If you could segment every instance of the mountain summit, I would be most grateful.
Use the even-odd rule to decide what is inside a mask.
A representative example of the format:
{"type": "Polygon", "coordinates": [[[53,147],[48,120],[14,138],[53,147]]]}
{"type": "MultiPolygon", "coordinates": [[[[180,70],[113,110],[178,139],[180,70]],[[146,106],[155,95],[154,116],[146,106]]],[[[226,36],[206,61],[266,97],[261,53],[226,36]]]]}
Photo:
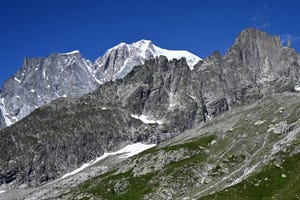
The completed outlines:
{"type": "Polygon", "coordinates": [[[53,53],[44,58],[35,58],[29,59],[25,58],[22,68],[12,77],[4,83],[0,96],[0,128],[3,128],[16,122],[30,113],[35,109],[56,99],[61,97],[78,98],[85,94],[93,91],[100,85],[108,81],[122,78],[126,76],[135,66],[144,64],[146,60],[152,59],[158,56],[162,55],[166,56],[169,60],[175,59],[186,58],[187,62],[191,69],[197,62],[201,60],[200,58],[187,51],[180,51],[168,50],[157,47],[150,40],[142,40],[130,44],[122,43],[106,51],[107,52],[93,63],[87,59],[83,58],[78,50],[67,53],[53,53]]]}
{"type": "Polygon", "coordinates": [[[160,48],[155,45],[149,40],[141,40],[131,44],[121,43],[114,47],[106,51],[106,53],[101,57],[97,59],[93,67],[96,70],[97,78],[104,82],[109,80],[113,80],[125,77],[132,69],[135,66],[143,64],[147,60],[149,60],[162,55],[165,56],[170,60],[175,59],[186,58],[188,65],[192,71],[194,65],[198,63],[201,59],[198,57],[187,51],[179,50],[169,50],[160,48]]]}

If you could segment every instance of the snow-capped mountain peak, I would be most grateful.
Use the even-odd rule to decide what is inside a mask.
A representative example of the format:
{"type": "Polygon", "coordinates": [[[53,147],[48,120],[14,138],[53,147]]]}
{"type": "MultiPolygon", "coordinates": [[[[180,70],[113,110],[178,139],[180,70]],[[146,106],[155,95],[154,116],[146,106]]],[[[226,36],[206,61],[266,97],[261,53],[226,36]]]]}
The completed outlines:
{"type": "Polygon", "coordinates": [[[117,49],[125,46],[130,49],[135,51],[136,52],[142,57],[146,59],[147,59],[147,51],[151,53],[156,57],[158,57],[162,55],[167,57],[169,59],[167,60],[186,58],[188,64],[192,71],[193,70],[193,66],[202,59],[195,55],[185,50],[170,50],[161,48],[153,44],[151,40],[150,40],[143,39],[136,42],[129,44],[127,44],[123,42],[112,48],[110,49],[117,49]]]}
{"type": "Polygon", "coordinates": [[[153,44],[151,40],[142,39],[136,42],[129,44],[123,42],[108,50],[106,52],[103,56],[97,59],[94,65],[95,72],[96,76],[99,80],[103,82],[117,79],[125,77],[133,68],[135,66],[139,65],[144,64],[145,61],[162,55],[167,57],[170,60],[175,59],[186,58],[188,64],[191,70],[193,70],[193,66],[201,60],[199,57],[187,51],[183,50],[169,50],[161,48],[153,44]]]}
{"type": "Polygon", "coordinates": [[[169,61],[170,60],[174,59],[179,59],[183,57],[186,58],[188,64],[191,70],[193,70],[194,65],[198,63],[202,59],[189,52],[185,50],[169,50],[160,48],[156,46],[154,46],[156,53],[157,51],[157,56],[163,55],[167,57],[169,61]]]}

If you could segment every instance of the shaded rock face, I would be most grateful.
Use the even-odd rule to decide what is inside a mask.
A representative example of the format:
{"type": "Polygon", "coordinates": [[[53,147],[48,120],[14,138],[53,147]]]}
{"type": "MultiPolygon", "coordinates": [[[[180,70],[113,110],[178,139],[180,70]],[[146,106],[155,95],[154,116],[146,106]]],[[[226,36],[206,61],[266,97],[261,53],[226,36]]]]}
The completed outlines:
{"type": "Polygon", "coordinates": [[[190,70],[186,59],[174,60],[170,61],[164,56],[147,61],[142,65],[136,67],[122,79],[108,82],[98,88],[95,92],[85,95],[77,100],[61,98],[48,105],[41,107],[19,122],[0,131],[1,142],[0,149],[4,149],[0,154],[0,183],[9,183],[15,180],[16,184],[24,183],[37,184],[53,179],[108,151],[124,146],[128,142],[135,142],[139,141],[157,143],[166,140],[198,124],[221,114],[236,105],[254,101],[270,94],[287,91],[293,91],[294,87],[299,81],[299,55],[293,49],[284,47],[280,43],[279,38],[270,36],[263,32],[253,29],[247,29],[241,33],[224,57],[217,52],[195,65],[194,70],[190,70]],[[143,116],[152,121],[149,125],[133,116],[143,116]]]}
{"type": "MultiPolygon", "coordinates": [[[[190,91],[189,86],[191,82],[190,78],[192,73],[187,64],[185,59],[168,62],[168,60],[164,57],[158,57],[160,58],[148,61],[142,66],[134,68],[124,79],[111,82],[103,87],[101,87],[94,93],[100,101],[106,104],[114,103],[126,109],[128,113],[138,115],[138,116],[145,115],[152,119],[161,120],[167,127],[167,131],[179,132],[191,127],[192,127],[194,122],[188,119],[195,117],[198,109],[201,109],[201,105],[189,95],[190,91]],[[182,125],[174,125],[171,123],[178,123],[182,123],[182,125]]],[[[200,114],[200,119],[203,114],[200,114]]]]}

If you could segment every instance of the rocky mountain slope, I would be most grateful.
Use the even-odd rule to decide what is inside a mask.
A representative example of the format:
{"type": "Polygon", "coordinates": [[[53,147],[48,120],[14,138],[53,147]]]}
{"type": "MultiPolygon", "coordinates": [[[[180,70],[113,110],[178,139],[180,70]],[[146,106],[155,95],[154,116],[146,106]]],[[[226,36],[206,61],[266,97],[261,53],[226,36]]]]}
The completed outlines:
{"type": "Polygon", "coordinates": [[[237,108],[200,126],[196,126],[192,129],[173,139],[125,161],[109,171],[84,182],[62,195],[57,199],[84,199],[92,196],[107,199],[232,199],[287,199],[297,199],[300,188],[297,183],[300,179],[298,167],[292,161],[299,163],[300,147],[300,126],[299,115],[300,109],[299,94],[284,93],[264,98],[253,104],[237,108]]]}
{"type": "Polygon", "coordinates": [[[146,40],[142,40],[131,44],[122,43],[108,50],[103,56],[98,58],[93,65],[91,61],[82,57],[79,51],[75,51],[61,54],[55,53],[45,58],[40,58],[24,59],[23,67],[12,77],[4,83],[0,96],[0,129],[8,126],[23,118],[37,108],[50,102],[60,97],[78,98],[85,94],[93,91],[102,84],[108,81],[122,78],[128,74],[134,66],[142,64],[147,60],[154,58],[160,55],[165,55],[169,59],[186,57],[189,65],[191,69],[200,59],[200,58],[186,51],[175,51],[162,49],[154,45],[151,41],[146,40]]]}
{"type": "MultiPolygon", "coordinates": [[[[298,92],[300,55],[291,48],[282,46],[280,39],[255,29],[246,29],[238,37],[233,45],[223,57],[217,52],[195,65],[192,71],[186,59],[170,60],[163,56],[147,61],[142,65],[134,68],[122,79],[105,83],[93,92],[78,99],[61,98],[37,109],[19,122],[0,131],[1,140],[0,147],[0,182],[1,186],[38,185],[54,180],[109,151],[114,151],[130,143],[142,142],[155,143],[167,142],[158,147],[140,154],[141,160],[129,160],[117,170],[90,180],[90,184],[72,190],[72,197],[80,198],[87,195],[101,196],[105,199],[118,198],[122,195],[135,195],[134,198],[157,199],[193,197],[199,198],[237,183],[263,166],[259,163],[264,157],[267,163],[273,160],[273,155],[277,155],[276,142],[293,145],[291,141],[297,140],[298,132],[298,94],[287,94],[283,92],[298,92]],[[130,190],[132,181],[139,184],[149,184],[137,191],[130,190]],[[234,114],[218,118],[222,114],[229,110],[234,114]],[[276,127],[286,130],[285,132],[278,131],[276,127]],[[103,186],[108,192],[102,191],[103,186]],[[255,102],[251,106],[246,104],[255,102]],[[185,130],[187,134],[181,135],[185,130]],[[173,139],[176,135],[179,139],[173,139]],[[178,184],[176,180],[183,183],[178,184]]],[[[298,153],[296,145],[292,152],[298,153]]],[[[66,198],[71,198],[66,193],[66,198]]]]}
{"type": "Polygon", "coordinates": [[[254,103],[237,107],[205,123],[196,126],[169,140],[130,158],[125,160],[122,153],[100,160],[77,174],[56,180],[41,186],[15,189],[0,194],[0,198],[7,199],[107,199],[241,199],[289,199],[297,199],[299,194],[299,171],[298,167],[300,151],[300,106],[299,101],[300,95],[296,93],[282,93],[262,98],[254,103]]]}

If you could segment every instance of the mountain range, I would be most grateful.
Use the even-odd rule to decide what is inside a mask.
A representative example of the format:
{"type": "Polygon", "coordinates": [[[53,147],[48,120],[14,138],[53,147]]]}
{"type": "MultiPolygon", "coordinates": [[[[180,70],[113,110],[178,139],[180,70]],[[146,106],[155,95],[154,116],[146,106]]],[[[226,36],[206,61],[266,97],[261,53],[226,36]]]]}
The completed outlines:
{"type": "Polygon", "coordinates": [[[21,69],[12,77],[5,82],[1,91],[0,98],[0,129],[12,124],[23,118],[37,108],[45,104],[49,103],[53,100],[62,97],[78,98],[85,94],[92,92],[102,84],[108,81],[119,79],[124,77],[132,70],[134,66],[143,64],[147,60],[151,59],[164,54],[170,61],[174,58],[180,59],[181,57],[185,57],[191,69],[201,59],[198,57],[186,51],[175,51],[163,49],[156,46],[149,40],[141,40],[131,44],[122,43],[106,51],[104,55],[98,58],[94,63],[82,57],[79,51],[76,50],[68,53],[54,53],[45,58],[33,58],[31,59],[25,58],[21,69]]]}
{"type": "Polygon", "coordinates": [[[109,50],[93,64],[80,56],[78,51],[65,54],[52,54],[47,58],[25,60],[22,69],[13,77],[6,82],[1,93],[2,100],[3,128],[0,132],[0,198],[7,199],[260,199],[299,199],[300,188],[297,183],[300,179],[298,167],[300,148],[300,114],[299,95],[300,55],[291,47],[283,46],[280,37],[270,35],[253,27],[242,31],[223,57],[218,51],[203,59],[184,51],[171,51],[160,49],[145,39],[130,45],[122,43],[109,50]],[[16,95],[22,95],[22,101],[18,104],[16,95]],[[45,88],[50,84],[49,93],[45,88]],[[22,79],[23,72],[26,79],[22,79]]]}

